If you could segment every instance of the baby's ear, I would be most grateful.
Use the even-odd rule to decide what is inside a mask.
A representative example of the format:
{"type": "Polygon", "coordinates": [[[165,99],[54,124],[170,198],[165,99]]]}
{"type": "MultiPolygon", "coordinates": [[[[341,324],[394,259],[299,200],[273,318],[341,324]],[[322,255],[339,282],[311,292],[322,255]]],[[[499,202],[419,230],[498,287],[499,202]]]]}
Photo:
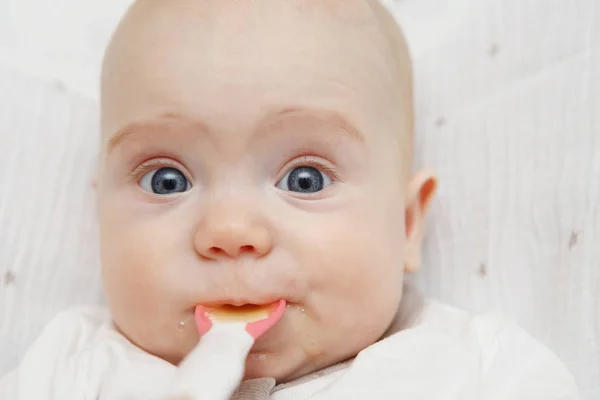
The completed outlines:
{"type": "Polygon", "coordinates": [[[407,192],[405,216],[406,234],[405,263],[405,269],[407,273],[411,273],[415,272],[419,269],[421,262],[421,250],[426,224],[426,217],[429,207],[437,189],[437,177],[432,171],[424,170],[414,175],[409,183],[407,192]]]}

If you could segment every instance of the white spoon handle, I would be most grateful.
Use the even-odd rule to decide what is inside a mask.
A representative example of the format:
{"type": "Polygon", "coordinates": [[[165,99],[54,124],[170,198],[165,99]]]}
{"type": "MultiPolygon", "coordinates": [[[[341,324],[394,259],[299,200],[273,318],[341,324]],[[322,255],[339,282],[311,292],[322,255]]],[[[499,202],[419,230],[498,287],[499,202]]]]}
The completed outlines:
{"type": "Polygon", "coordinates": [[[245,330],[247,323],[218,323],[213,326],[207,334],[202,337],[198,344],[180,365],[178,374],[172,387],[172,394],[168,399],[203,400],[228,400],[236,390],[243,378],[246,359],[254,343],[254,338],[245,330]]]}

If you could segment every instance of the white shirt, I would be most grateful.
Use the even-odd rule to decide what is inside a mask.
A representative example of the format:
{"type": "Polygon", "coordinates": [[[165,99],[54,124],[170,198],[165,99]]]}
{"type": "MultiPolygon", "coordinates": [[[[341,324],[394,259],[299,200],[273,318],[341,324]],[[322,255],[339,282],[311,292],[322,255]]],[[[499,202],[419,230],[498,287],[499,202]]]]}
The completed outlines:
{"type": "MultiPolygon", "coordinates": [[[[490,400],[570,400],[579,398],[573,378],[556,357],[545,347],[514,325],[492,316],[470,317],[465,313],[433,301],[427,301],[416,322],[411,326],[365,349],[347,366],[337,371],[291,385],[276,387],[269,398],[275,400],[325,399],[490,400]]],[[[150,400],[163,398],[177,370],[174,366],[137,348],[115,330],[107,309],[84,307],[63,312],[50,322],[28,351],[17,369],[0,379],[0,400],[150,400]]]]}

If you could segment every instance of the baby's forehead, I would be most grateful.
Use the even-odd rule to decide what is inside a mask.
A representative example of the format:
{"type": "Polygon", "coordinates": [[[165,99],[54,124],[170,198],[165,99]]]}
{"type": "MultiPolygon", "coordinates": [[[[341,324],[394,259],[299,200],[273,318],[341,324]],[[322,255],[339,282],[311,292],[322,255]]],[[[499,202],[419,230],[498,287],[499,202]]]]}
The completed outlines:
{"type": "MultiPolygon", "coordinates": [[[[391,48],[396,47],[398,35],[402,41],[401,34],[395,35],[398,27],[381,4],[376,0],[188,0],[137,0],[130,9],[121,24],[127,26],[131,29],[159,32],[167,37],[174,35],[183,28],[187,28],[186,33],[194,31],[199,35],[210,35],[211,39],[224,38],[249,30],[260,30],[277,35],[277,31],[273,32],[268,28],[287,28],[286,31],[299,31],[311,36],[317,33],[334,35],[341,44],[349,32],[368,38],[368,43],[374,46],[383,45],[391,48]],[[177,24],[176,30],[173,24],[177,24]]],[[[394,51],[381,51],[381,55],[385,56],[394,51]]]]}
{"type": "MultiPolygon", "coordinates": [[[[168,68],[172,60],[177,58],[198,69],[234,63],[251,68],[262,67],[267,60],[273,63],[272,68],[277,65],[311,63],[309,72],[344,64],[350,69],[359,69],[378,78],[371,81],[377,84],[387,78],[384,87],[394,90],[393,81],[403,74],[397,66],[409,63],[408,53],[398,59],[388,24],[391,19],[382,18],[386,14],[376,1],[359,0],[155,0],[138,0],[129,10],[116,32],[106,54],[103,71],[105,81],[134,70],[168,68]]],[[[192,67],[184,75],[192,77],[192,67]]]]}
{"type": "Polygon", "coordinates": [[[251,0],[136,0],[130,10],[134,11],[145,10],[158,10],[169,13],[183,12],[195,17],[214,18],[243,13],[253,12],[262,7],[277,12],[288,10],[293,10],[299,14],[309,17],[318,17],[331,18],[336,21],[355,22],[367,22],[377,18],[375,10],[380,5],[374,0],[263,0],[259,1],[251,0]]]}
{"type": "MultiPolygon", "coordinates": [[[[244,87],[248,80],[254,79],[252,87],[270,90],[268,81],[283,80],[284,84],[276,86],[291,99],[295,86],[316,84],[319,77],[327,77],[327,83],[338,81],[343,85],[356,85],[358,97],[378,96],[372,98],[396,104],[397,114],[411,119],[410,59],[402,46],[402,40],[395,22],[378,2],[365,0],[139,0],[132,7],[120,25],[107,52],[103,73],[103,122],[109,121],[117,128],[134,108],[143,109],[148,96],[133,96],[132,93],[142,93],[151,88],[154,93],[176,94],[178,105],[201,94],[221,93],[228,88],[234,90],[244,87]],[[232,78],[223,78],[223,70],[231,71],[232,78]],[[120,118],[111,118],[111,111],[120,118]],[[184,98],[187,90],[192,97],[184,98]],[[224,83],[217,87],[216,81],[224,83]],[[271,75],[264,71],[275,71],[271,75]],[[188,89],[195,84],[195,90],[188,89]]],[[[326,85],[316,89],[327,97],[326,85]]]]}

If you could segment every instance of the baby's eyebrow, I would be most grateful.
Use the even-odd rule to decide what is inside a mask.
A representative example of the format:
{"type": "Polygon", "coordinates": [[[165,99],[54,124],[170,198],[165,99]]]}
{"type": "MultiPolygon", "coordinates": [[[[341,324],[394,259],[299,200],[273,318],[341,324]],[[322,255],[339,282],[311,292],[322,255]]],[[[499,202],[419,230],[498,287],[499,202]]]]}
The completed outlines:
{"type": "MultiPolygon", "coordinates": [[[[279,124],[294,118],[317,121],[322,124],[331,126],[340,130],[356,141],[364,144],[364,137],[360,131],[343,113],[333,110],[317,108],[310,108],[295,106],[275,107],[264,114],[257,125],[256,133],[269,131],[279,124]]],[[[111,152],[123,142],[142,133],[172,130],[183,130],[191,127],[197,132],[210,133],[211,129],[207,124],[199,120],[188,117],[182,114],[169,112],[145,120],[128,123],[117,131],[108,141],[106,145],[106,155],[111,152]]]]}
{"type": "Polygon", "coordinates": [[[294,106],[289,107],[274,109],[267,113],[261,120],[260,126],[266,126],[268,131],[270,126],[275,125],[280,122],[290,118],[295,118],[310,119],[318,121],[326,125],[332,126],[340,129],[354,139],[364,144],[365,139],[360,130],[343,113],[333,110],[317,108],[310,108],[294,106]]]}
{"type": "Polygon", "coordinates": [[[107,154],[111,152],[123,142],[131,137],[135,136],[141,132],[146,131],[153,131],[173,128],[177,127],[179,128],[193,126],[198,130],[208,132],[209,129],[207,125],[200,121],[192,121],[186,116],[170,112],[168,112],[146,120],[130,122],[118,130],[108,141],[106,145],[107,154]]]}

